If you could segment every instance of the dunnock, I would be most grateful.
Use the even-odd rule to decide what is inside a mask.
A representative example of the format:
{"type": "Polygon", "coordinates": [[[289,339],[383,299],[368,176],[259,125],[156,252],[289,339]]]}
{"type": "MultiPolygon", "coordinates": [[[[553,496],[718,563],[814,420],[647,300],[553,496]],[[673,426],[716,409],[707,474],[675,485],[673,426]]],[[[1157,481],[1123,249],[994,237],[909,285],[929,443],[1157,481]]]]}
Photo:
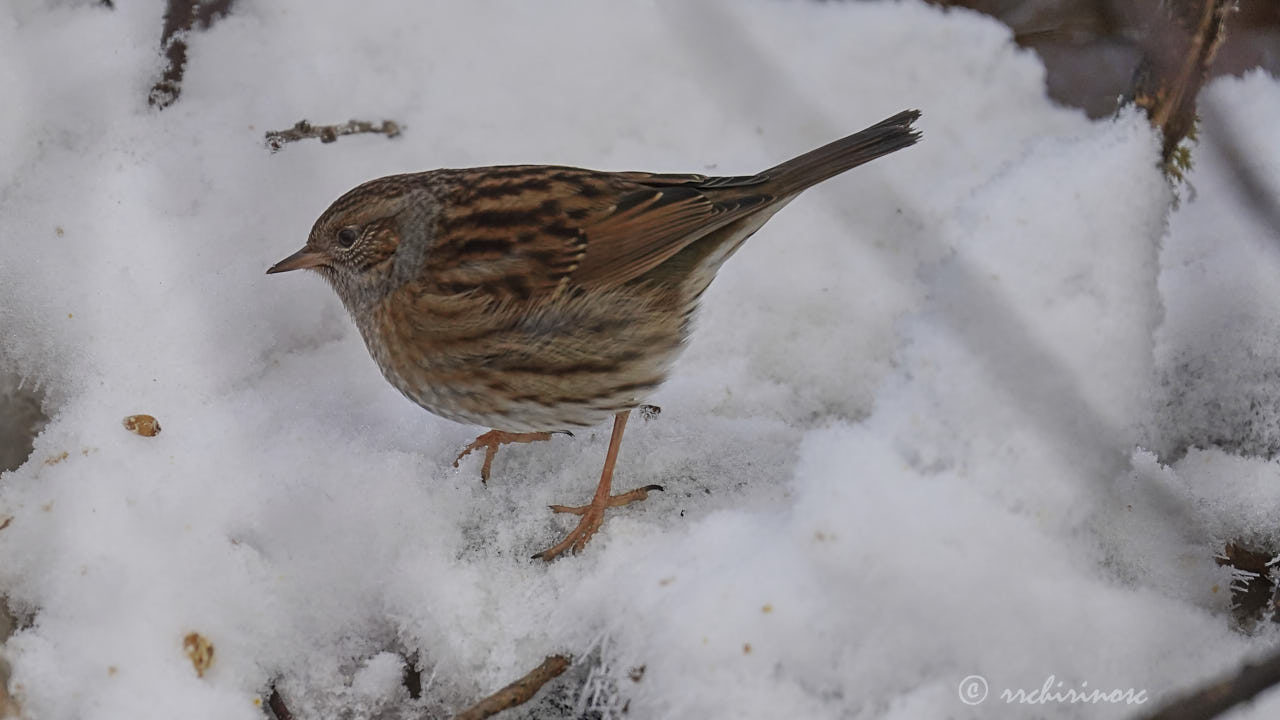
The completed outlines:
{"type": "Polygon", "coordinates": [[[535,556],[549,561],[566,550],[580,551],[602,524],[605,509],[643,499],[653,485],[611,497],[611,478],[628,414],[661,384],[686,341],[697,302],[723,263],[777,211],[807,188],[868,161],[914,144],[920,135],[910,126],[920,113],[906,110],[869,128],[751,176],[709,177],[703,175],[597,171],[559,166],[502,166],[394,175],[366,182],[341,196],[317,220],[304,247],[266,272],[313,268],[330,283],[353,318],[371,354],[387,380],[410,400],[445,419],[491,427],[457,457],[485,447],[484,479],[499,444],[549,439],[549,432],[591,426],[613,415],[613,429],[602,475],[591,503],[578,507],[551,506],[582,517],[563,541],[535,556]]]}

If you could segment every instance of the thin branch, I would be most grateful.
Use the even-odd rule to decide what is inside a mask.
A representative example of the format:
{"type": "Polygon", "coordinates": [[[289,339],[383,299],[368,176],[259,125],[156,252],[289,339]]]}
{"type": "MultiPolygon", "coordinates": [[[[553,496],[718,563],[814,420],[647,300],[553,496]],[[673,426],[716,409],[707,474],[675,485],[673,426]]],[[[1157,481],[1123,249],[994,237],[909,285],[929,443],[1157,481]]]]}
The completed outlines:
{"type": "Polygon", "coordinates": [[[151,89],[148,100],[152,106],[163,109],[177,100],[180,95],[187,57],[187,38],[198,20],[201,28],[207,28],[217,19],[229,13],[234,0],[169,0],[164,19],[161,43],[167,62],[161,78],[151,89]]]}
{"type": "Polygon", "coordinates": [[[273,685],[271,694],[268,700],[268,705],[275,716],[277,720],[294,720],[294,717],[285,704],[277,689],[273,685]]]}
{"type": "Polygon", "coordinates": [[[408,692],[411,699],[416,700],[421,698],[423,689],[421,669],[418,665],[419,661],[419,653],[416,651],[408,656],[403,656],[405,661],[404,670],[402,676],[402,683],[408,692]]]}
{"type": "MultiPolygon", "coordinates": [[[[11,676],[11,668],[7,659],[0,658],[0,718],[15,718],[22,717],[21,710],[15,699],[9,693],[8,687],[11,676]]],[[[17,626],[17,622],[9,610],[7,599],[0,597],[0,644],[10,637],[17,626]]]]}
{"type": "Polygon", "coordinates": [[[1218,565],[1232,568],[1233,578],[1230,589],[1232,600],[1232,614],[1239,626],[1247,631],[1252,630],[1256,623],[1269,617],[1272,613],[1276,596],[1276,585],[1271,572],[1271,563],[1277,553],[1268,549],[1251,548],[1237,541],[1227,543],[1222,553],[1214,559],[1218,565]]]}
{"type": "Polygon", "coordinates": [[[384,134],[389,138],[397,137],[401,133],[399,123],[385,119],[379,126],[370,122],[353,120],[341,125],[314,126],[305,120],[301,120],[290,129],[281,131],[269,131],[265,134],[266,144],[273,153],[279,150],[286,144],[308,138],[318,138],[324,143],[334,142],[339,136],[364,133],[384,134]]]}
{"type": "Polygon", "coordinates": [[[553,655],[546,658],[542,664],[520,679],[498,691],[455,716],[453,720],[481,720],[502,711],[522,704],[530,700],[546,683],[563,673],[570,665],[570,658],[562,655],[553,655]]]}
{"type": "Polygon", "coordinates": [[[1196,99],[1219,47],[1225,38],[1225,21],[1228,13],[1235,5],[1235,0],[1172,0],[1168,6],[1170,17],[1164,17],[1158,12],[1152,13],[1143,44],[1144,60],[1134,80],[1133,95],[1135,103],[1146,110],[1151,123],[1162,131],[1164,139],[1162,154],[1166,173],[1179,177],[1189,160],[1178,156],[1177,147],[1194,129],[1196,117],[1196,99]]]}
{"type": "Polygon", "coordinates": [[[1264,691],[1280,683],[1280,651],[1258,662],[1245,664],[1236,675],[1213,682],[1192,693],[1175,698],[1147,717],[1146,720],[1208,720],[1216,717],[1237,705],[1251,700],[1264,691]]]}

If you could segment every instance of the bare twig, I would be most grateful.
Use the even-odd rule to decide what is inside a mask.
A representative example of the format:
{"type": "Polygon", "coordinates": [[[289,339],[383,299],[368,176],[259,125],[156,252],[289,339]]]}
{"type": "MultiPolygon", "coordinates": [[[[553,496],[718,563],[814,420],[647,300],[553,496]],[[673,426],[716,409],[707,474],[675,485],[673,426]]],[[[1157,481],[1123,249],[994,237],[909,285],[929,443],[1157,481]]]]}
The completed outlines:
{"type": "Polygon", "coordinates": [[[419,661],[419,653],[416,651],[408,656],[404,656],[405,664],[402,679],[402,683],[408,692],[411,699],[416,700],[421,698],[423,689],[421,669],[418,665],[419,661]]]}
{"type": "Polygon", "coordinates": [[[532,698],[545,684],[565,671],[570,665],[570,658],[562,655],[553,655],[546,658],[542,664],[520,679],[489,696],[455,716],[453,720],[481,720],[504,710],[523,704],[532,698]]]}
{"type": "Polygon", "coordinates": [[[293,716],[285,704],[277,689],[273,685],[271,694],[268,700],[268,705],[274,714],[277,720],[293,720],[293,716]]]}
{"type": "Polygon", "coordinates": [[[1276,599],[1276,584],[1271,572],[1271,565],[1277,553],[1266,549],[1251,548],[1239,542],[1229,542],[1215,559],[1218,565],[1232,568],[1233,576],[1231,587],[1233,617],[1240,627],[1247,631],[1253,629],[1258,621],[1272,617],[1276,599]]]}
{"type": "Polygon", "coordinates": [[[149,94],[149,103],[161,110],[175,102],[180,94],[187,56],[187,37],[198,20],[201,28],[208,28],[215,20],[229,13],[234,0],[169,0],[165,14],[161,45],[167,60],[167,64],[161,78],[152,88],[149,94]]]}
{"type": "Polygon", "coordinates": [[[1193,132],[1196,119],[1196,99],[1218,49],[1225,37],[1225,19],[1235,4],[1235,0],[1171,0],[1168,4],[1169,17],[1154,12],[1143,44],[1143,61],[1135,77],[1133,95],[1135,103],[1146,110],[1151,123],[1163,132],[1162,158],[1167,174],[1180,177],[1188,164],[1188,158],[1178,152],[1178,145],[1193,132]]]}
{"type": "Polygon", "coordinates": [[[1213,682],[1192,693],[1175,698],[1147,717],[1146,720],[1207,720],[1218,716],[1238,704],[1249,701],[1264,691],[1280,683],[1280,651],[1258,662],[1245,664],[1236,675],[1213,682]]]}
{"type": "MultiPolygon", "coordinates": [[[[0,658],[0,718],[17,718],[22,716],[21,711],[15,699],[9,694],[8,686],[11,675],[11,669],[7,660],[0,658]]],[[[17,622],[9,610],[6,598],[0,597],[0,642],[7,640],[17,626],[17,622]]]]}
{"type": "Polygon", "coordinates": [[[47,423],[49,419],[42,409],[44,392],[22,382],[21,377],[0,366],[0,472],[15,469],[27,461],[33,452],[35,438],[47,423]]]}
{"type": "Polygon", "coordinates": [[[318,138],[324,143],[334,142],[339,136],[363,133],[372,133],[383,134],[390,138],[397,137],[400,133],[400,126],[395,121],[385,120],[378,126],[370,122],[353,120],[341,125],[314,126],[305,120],[301,120],[290,129],[281,131],[269,131],[265,134],[267,146],[273,153],[281,149],[285,144],[308,138],[318,138]]]}

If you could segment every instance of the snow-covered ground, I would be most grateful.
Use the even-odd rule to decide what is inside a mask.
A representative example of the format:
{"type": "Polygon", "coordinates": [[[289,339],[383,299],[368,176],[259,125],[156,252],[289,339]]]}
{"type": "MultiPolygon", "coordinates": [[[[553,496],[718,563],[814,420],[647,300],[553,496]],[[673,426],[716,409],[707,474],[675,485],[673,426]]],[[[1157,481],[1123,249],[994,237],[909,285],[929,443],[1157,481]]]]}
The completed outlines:
{"type": "MultiPolygon", "coordinates": [[[[51,418],[26,465],[0,478],[0,589],[26,626],[7,643],[15,694],[31,718],[256,718],[272,681],[298,717],[406,717],[457,710],[562,651],[579,662],[529,714],[554,716],[557,705],[637,718],[1126,718],[1271,646],[1274,633],[1250,637],[1230,629],[1230,574],[1212,560],[1227,539],[1280,539],[1280,465],[1255,456],[1280,448],[1280,249],[1272,227],[1250,219],[1212,141],[1229,127],[1255,171],[1280,188],[1280,82],[1262,74],[1216,82],[1207,93],[1216,108],[1179,207],[1156,167],[1158,139],[1136,112],[1098,123],[1045,100],[1042,66],[991,19],[917,3],[629,2],[239,1],[233,15],[193,38],[182,99],[161,113],[147,106],[164,3],[10,0],[0,7],[0,362],[46,390],[51,418]],[[332,292],[316,277],[262,273],[301,244],[313,220],[339,193],[373,176],[438,167],[530,162],[663,171],[750,173],[908,108],[923,110],[922,143],[825,184],[792,203],[729,262],[707,295],[694,341],[655,402],[664,413],[628,429],[615,486],[663,483],[668,491],[612,514],[585,553],[549,564],[528,560],[570,526],[545,505],[586,501],[598,476],[609,428],[502,450],[487,488],[478,481],[479,458],[449,464],[479,429],[434,418],[386,385],[332,292]],[[263,131],[354,118],[400,121],[402,137],[356,136],[265,151],[263,131]],[[1048,685],[1057,690],[1123,689],[1147,704],[1007,703],[999,694],[1048,685]],[[200,678],[182,646],[193,631],[214,644],[214,662],[200,678]],[[417,653],[427,689],[413,702],[401,685],[402,657],[417,653]],[[120,419],[139,411],[157,416],[164,432],[150,439],[125,432],[120,419]],[[982,676],[990,696],[972,703],[966,677],[982,676]]],[[[1236,717],[1276,717],[1280,698],[1268,696],[1236,717]]]]}

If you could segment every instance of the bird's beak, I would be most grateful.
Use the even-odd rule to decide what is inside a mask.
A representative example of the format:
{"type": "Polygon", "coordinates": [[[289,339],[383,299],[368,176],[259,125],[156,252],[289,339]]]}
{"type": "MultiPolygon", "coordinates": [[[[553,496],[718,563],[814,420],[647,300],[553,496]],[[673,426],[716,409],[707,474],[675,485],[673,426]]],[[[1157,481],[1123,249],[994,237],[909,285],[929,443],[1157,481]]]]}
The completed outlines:
{"type": "Polygon", "coordinates": [[[310,250],[304,246],[304,248],[275,264],[267,270],[267,274],[271,274],[307,268],[313,268],[324,264],[324,257],[321,253],[310,250]]]}

